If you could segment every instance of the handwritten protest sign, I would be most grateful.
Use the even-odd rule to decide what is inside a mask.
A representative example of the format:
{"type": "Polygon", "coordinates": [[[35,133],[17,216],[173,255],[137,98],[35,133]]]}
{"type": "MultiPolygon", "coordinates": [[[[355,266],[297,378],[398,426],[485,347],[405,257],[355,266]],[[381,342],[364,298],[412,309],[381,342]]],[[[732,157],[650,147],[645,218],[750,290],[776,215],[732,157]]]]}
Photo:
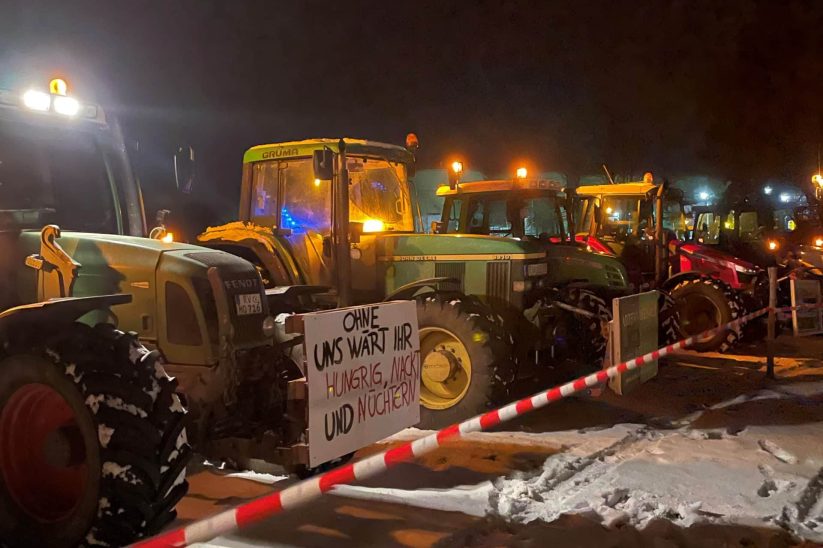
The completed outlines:
{"type": "Polygon", "coordinates": [[[391,435],[419,421],[419,395],[420,373],[419,338],[415,303],[410,301],[400,301],[339,309],[303,315],[309,406],[309,465],[317,466],[391,435]]]}

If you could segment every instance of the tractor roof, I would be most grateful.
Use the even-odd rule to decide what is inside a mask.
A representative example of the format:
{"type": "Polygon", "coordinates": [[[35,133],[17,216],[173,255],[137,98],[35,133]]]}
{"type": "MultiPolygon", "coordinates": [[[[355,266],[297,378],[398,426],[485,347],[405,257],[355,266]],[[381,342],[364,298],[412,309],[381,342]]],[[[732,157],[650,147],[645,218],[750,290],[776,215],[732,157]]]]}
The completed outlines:
{"type": "Polygon", "coordinates": [[[451,189],[448,185],[440,186],[437,190],[437,196],[450,196],[473,193],[509,192],[515,190],[548,190],[558,192],[563,192],[563,187],[559,182],[541,179],[509,179],[507,180],[491,180],[459,183],[456,189],[451,189]]]}
{"type": "Polygon", "coordinates": [[[659,186],[653,183],[639,182],[631,182],[627,183],[623,183],[600,185],[593,185],[577,187],[576,192],[578,196],[599,196],[603,195],[610,196],[644,196],[652,191],[656,191],[659,186]]]}
{"type": "MultiPolygon", "coordinates": [[[[314,151],[326,148],[339,153],[338,146],[340,139],[328,138],[317,138],[299,141],[281,142],[254,146],[246,151],[244,155],[244,163],[254,162],[264,160],[305,157],[311,157],[314,151]]],[[[400,146],[373,141],[349,138],[344,138],[347,153],[355,155],[375,156],[398,162],[411,163],[415,160],[413,154],[408,150],[400,146]]]]}

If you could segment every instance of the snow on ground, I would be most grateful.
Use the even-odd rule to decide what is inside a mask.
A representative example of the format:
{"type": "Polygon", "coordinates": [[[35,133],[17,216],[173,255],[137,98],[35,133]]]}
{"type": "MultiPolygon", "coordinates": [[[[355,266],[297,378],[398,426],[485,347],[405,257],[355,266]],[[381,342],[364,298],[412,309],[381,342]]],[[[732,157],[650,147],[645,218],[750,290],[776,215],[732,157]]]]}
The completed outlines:
{"type": "MultiPolygon", "coordinates": [[[[660,430],[644,425],[618,425],[608,429],[531,434],[515,432],[479,433],[470,435],[491,444],[495,440],[556,445],[566,449],[549,457],[538,471],[445,490],[431,489],[411,490],[341,486],[335,489],[334,494],[461,512],[474,516],[497,515],[516,522],[552,521],[565,513],[582,514],[609,527],[627,523],[642,528],[654,518],[664,518],[685,527],[697,522],[726,523],[764,527],[782,527],[808,540],[823,542],[823,422],[795,425],[750,426],[740,431],[693,429],[687,424],[678,429],[660,430]]],[[[714,405],[714,410],[763,399],[807,398],[823,392],[823,383],[803,383],[762,391],[714,405]]],[[[412,439],[428,433],[409,429],[394,436],[391,441],[412,439]]]]}

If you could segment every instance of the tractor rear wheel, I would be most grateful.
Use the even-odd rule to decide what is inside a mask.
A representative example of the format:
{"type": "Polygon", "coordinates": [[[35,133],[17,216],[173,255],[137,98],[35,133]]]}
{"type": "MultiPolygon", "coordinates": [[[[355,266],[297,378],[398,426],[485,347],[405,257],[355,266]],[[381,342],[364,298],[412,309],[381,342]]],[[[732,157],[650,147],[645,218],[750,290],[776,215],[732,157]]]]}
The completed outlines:
{"type": "Polygon", "coordinates": [[[682,329],[680,319],[680,313],[675,301],[669,293],[658,290],[658,319],[659,323],[658,338],[658,346],[662,347],[676,342],[682,339],[682,329]]]}
{"type": "Polygon", "coordinates": [[[421,378],[420,390],[421,412],[419,427],[433,429],[453,424],[485,411],[492,405],[504,401],[515,375],[510,339],[506,337],[499,319],[476,299],[471,297],[435,293],[418,297],[417,304],[420,344],[421,378]]]}
{"type": "Polygon", "coordinates": [[[6,353],[0,362],[0,544],[16,546],[68,547],[80,545],[123,546],[142,536],[154,533],[175,518],[174,506],[186,492],[185,469],[190,453],[183,423],[185,412],[175,391],[177,383],[165,374],[156,352],[149,352],[135,337],[103,324],[92,328],[78,323],[43,345],[19,347],[6,353]]]}
{"type": "MultiPolygon", "coordinates": [[[[712,278],[705,277],[682,281],[671,292],[672,298],[676,301],[684,336],[691,337],[735,320],[743,314],[744,307],[737,292],[726,283],[712,278]]],[[[727,352],[739,340],[741,332],[740,327],[725,329],[713,335],[698,337],[690,348],[701,352],[712,351],[727,352]]]]}

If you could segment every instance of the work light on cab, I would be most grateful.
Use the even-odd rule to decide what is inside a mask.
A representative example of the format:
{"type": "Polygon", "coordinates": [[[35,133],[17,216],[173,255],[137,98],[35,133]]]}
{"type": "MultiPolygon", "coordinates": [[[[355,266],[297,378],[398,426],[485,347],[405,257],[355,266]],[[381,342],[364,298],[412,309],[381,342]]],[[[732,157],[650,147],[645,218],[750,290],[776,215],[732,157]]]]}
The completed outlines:
{"type": "Polygon", "coordinates": [[[526,167],[520,167],[516,169],[516,178],[519,179],[525,179],[528,175],[528,171],[526,167]]]}
{"type": "Polygon", "coordinates": [[[31,89],[22,94],[22,101],[24,106],[30,110],[41,111],[48,111],[51,105],[51,99],[50,95],[41,91],[33,89],[31,89]]]}
{"type": "Polygon", "coordinates": [[[778,249],[779,247],[779,243],[775,240],[768,240],[767,244],[769,249],[773,251],[778,249]]]}
{"type": "Polygon", "coordinates": [[[460,182],[462,172],[464,167],[462,161],[453,161],[450,166],[448,171],[449,187],[454,190],[460,182]]]}

